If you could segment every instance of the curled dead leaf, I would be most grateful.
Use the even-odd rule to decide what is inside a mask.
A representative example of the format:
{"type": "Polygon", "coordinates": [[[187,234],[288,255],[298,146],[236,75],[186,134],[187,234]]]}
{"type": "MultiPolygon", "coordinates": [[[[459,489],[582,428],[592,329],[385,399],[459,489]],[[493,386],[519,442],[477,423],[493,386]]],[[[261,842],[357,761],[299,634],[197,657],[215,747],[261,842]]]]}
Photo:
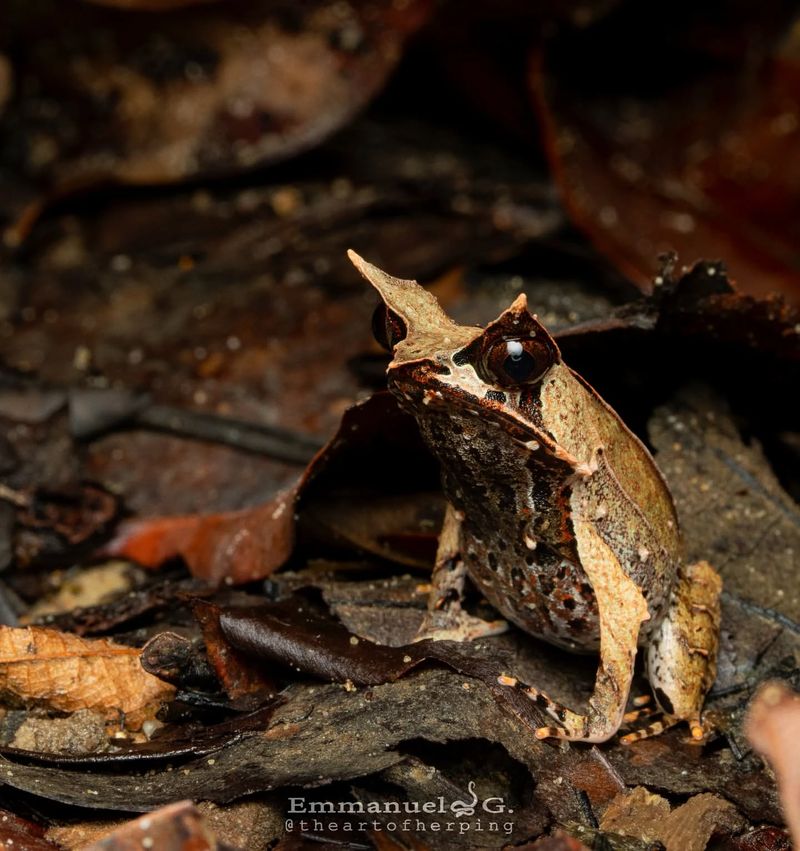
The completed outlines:
{"type": "Polygon", "coordinates": [[[131,559],[146,567],[154,568],[171,558],[182,557],[194,576],[216,582],[242,583],[266,576],[282,564],[291,553],[294,542],[294,510],[295,492],[294,488],[267,503],[248,509],[211,515],[194,515],[146,519],[127,524],[105,552],[131,559]]]}
{"type": "MultiPolygon", "coordinates": [[[[320,514],[320,508],[345,481],[352,492],[362,492],[364,500],[386,491],[399,494],[434,490],[438,485],[438,469],[425,449],[411,418],[402,412],[389,392],[378,393],[345,411],[336,434],[312,460],[298,484],[259,506],[232,512],[143,519],[122,525],[116,537],[104,549],[104,554],[124,557],[154,569],[169,559],[181,556],[194,576],[216,583],[239,584],[266,577],[284,564],[295,547],[297,514],[305,522],[306,537],[317,534],[322,526],[330,539],[335,513],[320,514]]],[[[416,562],[432,535],[420,536],[420,529],[436,529],[436,507],[429,509],[427,500],[411,506],[412,522],[408,512],[381,512],[400,520],[401,535],[391,536],[385,522],[369,542],[362,530],[369,524],[361,518],[359,524],[338,524],[338,535],[349,543],[387,555],[405,550],[404,562],[416,562]]]]}
{"type": "Polygon", "coordinates": [[[137,730],[147,718],[153,715],[161,702],[172,696],[174,688],[146,672],[140,665],[140,649],[117,644],[105,639],[85,639],[71,634],[38,627],[22,628],[0,627],[0,695],[5,702],[46,708],[63,712],[73,712],[83,709],[95,710],[110,719],[123,715],[125,726],[137,730]]]}

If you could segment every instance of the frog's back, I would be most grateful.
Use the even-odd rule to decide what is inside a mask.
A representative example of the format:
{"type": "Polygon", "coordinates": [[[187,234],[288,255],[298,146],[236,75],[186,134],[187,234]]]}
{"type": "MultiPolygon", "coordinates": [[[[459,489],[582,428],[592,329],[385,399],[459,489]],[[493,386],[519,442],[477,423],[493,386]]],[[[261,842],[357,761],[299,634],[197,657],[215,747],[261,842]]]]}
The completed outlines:
{"type": "Polygon", "coordinates": [[[566,366],[561,365],[550,372],[541,389],[542,425],[563,449],[590,466],[592,473],[575,485],[571,495],[572,526],[579,537],[582,524],[590,524],[612,551],[625,571],[644,592],[654,624],[658,621],[674,581],[681,554],[680,536],[674,504],[666,483],[646,447],[624,424],[616,413],[585,381],[566,366]]]}

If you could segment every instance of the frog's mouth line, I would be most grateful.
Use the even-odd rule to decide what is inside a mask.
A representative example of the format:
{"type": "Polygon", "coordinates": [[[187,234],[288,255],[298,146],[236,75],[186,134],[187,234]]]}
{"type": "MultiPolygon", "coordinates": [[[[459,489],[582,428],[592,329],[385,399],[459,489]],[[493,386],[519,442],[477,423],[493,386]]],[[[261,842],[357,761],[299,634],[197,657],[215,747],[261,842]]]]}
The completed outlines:
{"type": "Polygon", "coordinates": [[[568,473],[583,473],[586,465],[559,446],[552,435],[521,413],[506,409],[511,399],[518,408],[520,392],[513,394],[506,390],[488,389],[484,398],[476,400],[476,396],[447,381],[428,373],[423,381],[399,377],[389,378],[389,388],[400,402],[415,418],[424,417],[426,408],[445,410],[456,408],[477,418],[498,429],[535,457],[552,462],[553,466],[567,465],[568,473]],[[490,393],[502,393],[504,398],[490,397],[490,393]]]}

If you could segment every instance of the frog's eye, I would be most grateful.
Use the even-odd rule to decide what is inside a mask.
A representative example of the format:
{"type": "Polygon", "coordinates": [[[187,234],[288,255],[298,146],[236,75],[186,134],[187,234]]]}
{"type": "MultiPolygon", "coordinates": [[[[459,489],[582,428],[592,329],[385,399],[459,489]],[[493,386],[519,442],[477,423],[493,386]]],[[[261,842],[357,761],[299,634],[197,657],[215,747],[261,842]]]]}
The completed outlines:
{"type": "Polygon", "coordinates": [[[391,352],[394,347],[406,337],[407,331],[405,324],[401,318],[387,307],[384,303],[380,302],[373,313],[372,322],[372,329],[375,339],[382,347],[391,352]]]}
{"type": "Polygon", "coordinates": [[[512,387],[517,385],[533,383],[540,380],[553,363],[552,353],[544,343],[532,338],[524,339],[502,339],[493,343],[486,352],[482,364],[485,377],[491,383],[495,383],[505,387],[512,387]]]}

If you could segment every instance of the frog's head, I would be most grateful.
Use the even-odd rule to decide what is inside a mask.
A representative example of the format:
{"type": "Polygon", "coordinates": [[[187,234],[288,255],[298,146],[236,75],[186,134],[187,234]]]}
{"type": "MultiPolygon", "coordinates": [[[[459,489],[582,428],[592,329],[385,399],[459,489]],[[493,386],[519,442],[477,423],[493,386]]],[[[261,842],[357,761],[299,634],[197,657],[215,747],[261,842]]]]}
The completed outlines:
{"type": "Polygon", "coordinates": [[[520,295],[507,310],[485,328],[458,325],[445,314],[434,296],[414,281],[397,279],[388,275],[351,251],[347,254],[365,279],[375,287],[382,299],[374,324],[375,335],[394,355],[387,371],[389,388],[420,414],[422,410],[439,408],[441,403],[452,406],[454,402],[473,409],[480,408],[490,414],[500,406],[519,414],[536,406],[539,386],[550,370],[561,362],[558,347],[546,330],[528,310],[526,296],[520,295]]]}

